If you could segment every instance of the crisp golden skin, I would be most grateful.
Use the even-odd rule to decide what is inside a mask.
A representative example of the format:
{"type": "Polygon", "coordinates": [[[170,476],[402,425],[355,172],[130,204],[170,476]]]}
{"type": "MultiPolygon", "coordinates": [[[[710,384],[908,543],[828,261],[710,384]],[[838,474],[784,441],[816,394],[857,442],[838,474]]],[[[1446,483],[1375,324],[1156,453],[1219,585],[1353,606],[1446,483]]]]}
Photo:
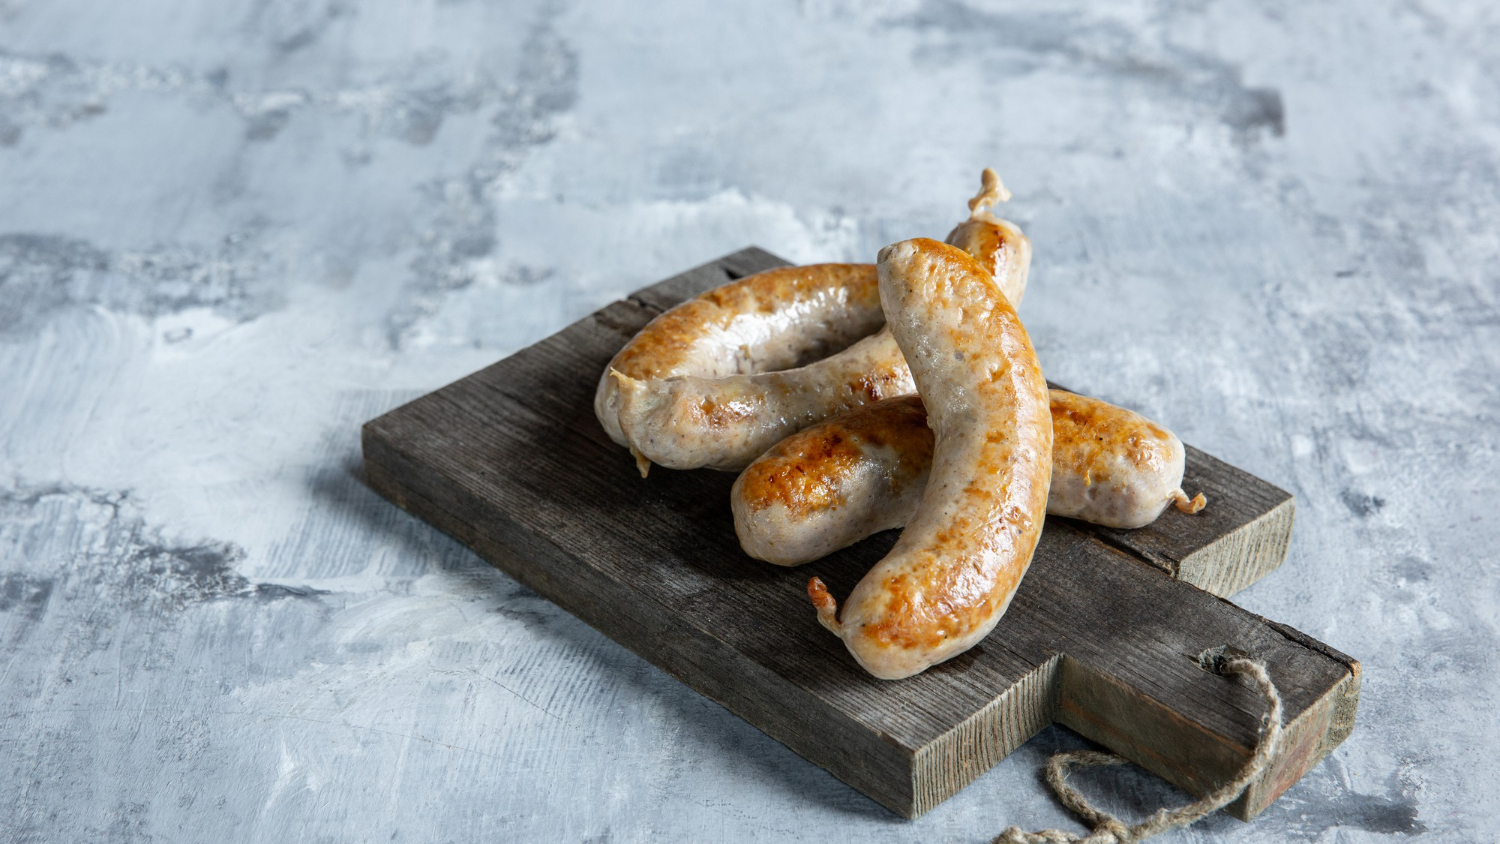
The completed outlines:
{"type": "Polygon", "coordinates": [[[1183,512],[1196,513],[1207,503],[1203,494],[1190,501],[1181,488],[1185,457],[1184,447],[1176,435],[1143,416],[1099,400],[1053,390],[1051,408],[1054,434],[1053,483],[1048,512],[1114,528],[1133,529],[1152,523],[1172,501],[1183,512]]]}
{"type": "Polygon", "coordinates": [[[911,676],[967,650],[987,635],[1007,608],[1031,560],[1044,520],[1051,472],[1052,428],[1047,387],[1027,333],[1001,288],[980,263],[963,250],[929,239],[915,239],[887,246],[879,255],[881,301],[892,333],[910,365],[935,435],[931,474],[919,507],[891,552],[862,579],[844,605],[841,619],[832,617],[832,599],[817,579],[808,586],[823,622],[840,635],[857,661],[877,678],[896,679],[911,676]]]}
{"type": "Polygon", "coordinates": [[[788,437],[751,464],[736,481],[730,496],[736,531],[743,549],[752,557],[783,565],[795,565],[819,558],[882,530],[904,526],[915,510],[927,481],[932,459],[933,437],[920,397],[912,395],[867,404],[788,437]]]}
{"type": "MultiPolygon", "coordinates": [[[[880,531],[904,526],[915,512],[928,481],[934,437],[920,396],[904,396],[863,406],[790,436],[746,468],[733,487],[731,504],[742,548],[751,556],[781,565],[797,565],[815,560],[880,531]]],[[[1049,394],[1053,429],[1052,476],[1046,512],[1119,529],[1139,528],[1153,522],[1170,502],[1177,501],[1179,509],[1196,512],[1180,489],[1185,452],[1176,436],[1142,416],[1096,399],[1052,389],[1049,394]]]]}

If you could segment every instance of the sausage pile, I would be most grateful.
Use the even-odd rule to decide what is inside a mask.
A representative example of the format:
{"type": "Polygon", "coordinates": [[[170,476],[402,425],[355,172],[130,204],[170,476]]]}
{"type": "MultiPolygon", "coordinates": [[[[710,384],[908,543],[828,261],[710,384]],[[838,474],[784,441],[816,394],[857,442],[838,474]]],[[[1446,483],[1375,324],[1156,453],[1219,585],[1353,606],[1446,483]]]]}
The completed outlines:
{"type": "Polygon", "coordinates": [[[718,287],[661,314],[620,350],[600,378],[594,409],[607,434],[632,453],[644,478],[653,462],[673,469],[709,468],[740,472],[730,500],[741,545],[751,557],[786,566],[810,562],[884,529],[904,528],[892,551],[869,571],[840,608],[818,577],[807,585],[820,623],[841,638],[860,666],[883,680],[909,677],[972,647],[989,633],[1006,610],[1031,560],[1047,513],[1123,529],[1149,525],[1170,504],[1194,513],[1206,503],[1181,491],[1184,447],[1174,434],[1129,410],[1048,387],[1016,308],[1025,292],[1031,243],[1016,226],[993,215],[988,208],[1010,196],[988,168],[966,219],[942,242],[919,237],[882,248],[875,264],[822,264],[771,270],[718,287]]]}

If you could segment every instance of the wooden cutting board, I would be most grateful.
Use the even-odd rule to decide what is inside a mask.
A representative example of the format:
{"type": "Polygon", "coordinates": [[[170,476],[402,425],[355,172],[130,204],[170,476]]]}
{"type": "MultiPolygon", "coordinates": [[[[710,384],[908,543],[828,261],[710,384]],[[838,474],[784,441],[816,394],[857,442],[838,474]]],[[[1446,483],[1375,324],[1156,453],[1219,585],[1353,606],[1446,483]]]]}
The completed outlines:
{"type": "Polygon", "coordinates": [[[1228,811],[1244,820],[1256,815],[1343,740],[1353,727],[1360,681],[1359,663],[1299,632],[1243,610],[1224,599],[1278,567],[1286,552],[1295,508],[1290,494],[1189,447],[1184,488],[1206,493],[1210,506],[1195,516],[1170,509],[1148,529],[1117,532],[1049,516],[1034,562],[1007,614],[979,647],[912,679],[877,681],[858,668],[839,640],[818,626],[804,586],[817,573],[841,599],[895,541],[891,531],[813,564],[790,570],[751,560],[738,548],[728,502],[732,473],[655,469],[640,479],[631,456],[605,436],[591,408],[598,377],[613,354],[649,320],[684,297],[786,262],[752,247],[642,290],[493,365],[366,423],[363,444],[368,483],[382,495],[463,542],[505,572],[893,811],[916,818],[964,787],[1049,723],[1061,723],[1199,796],[1226,781],[1246,762],[1256,742],[1263,705],[1253,688],[1199,668],[1198,653],[1228,645],[1265,660],[1286,704],[1286,750],[1228,811]]]}

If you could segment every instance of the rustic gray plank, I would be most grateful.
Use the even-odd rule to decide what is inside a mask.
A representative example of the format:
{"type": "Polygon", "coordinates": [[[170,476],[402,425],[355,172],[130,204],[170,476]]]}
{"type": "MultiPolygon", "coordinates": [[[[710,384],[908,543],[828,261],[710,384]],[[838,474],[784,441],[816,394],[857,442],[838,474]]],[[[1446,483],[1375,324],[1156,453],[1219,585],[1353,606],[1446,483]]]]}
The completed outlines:
{"type": "Polygon", "coordinates": [[[363,437],[368,481],[383,495],[464,542],[506,572],[894,811],[916,817],[957,791],[1048,723],[1058,720],[1197,794],[1225,780],[1249,757],[1261,712],[1253,691],[1201,670],[1192,657],[1205,648],[1229,644],[1265,658],[1285,696],[1293,746],[1231,810],[1240,817],[1254,816],[1346,736],[1358,693],[1358,665],[1348,657],[1195,587],[1197,581],[1226,591],[1251,581],[1280,562],[1291,499],[1283,492],[1197,452],[1190,452],[1192,479],[1215,496],[1219,519],[1171,518],[1145,530],[1112,537],[1061,519],[1050,521],[1030,572],[1004,620],[979,647],[916,678],[891,684],[872,679],[817,625],[803,589],[814,572],[841,595],[887,550],[894,535],[882,534],[797,571],[765,566],[740,553],[726,504],[731,474],[656,470],[644,481],[625,452],[605,438],[591,412],[597,374],[624,340],[659,311],[707,287],[781,263],[767,252],[747,249],[639,292],[521,352],[366,424],[363,437]]]}

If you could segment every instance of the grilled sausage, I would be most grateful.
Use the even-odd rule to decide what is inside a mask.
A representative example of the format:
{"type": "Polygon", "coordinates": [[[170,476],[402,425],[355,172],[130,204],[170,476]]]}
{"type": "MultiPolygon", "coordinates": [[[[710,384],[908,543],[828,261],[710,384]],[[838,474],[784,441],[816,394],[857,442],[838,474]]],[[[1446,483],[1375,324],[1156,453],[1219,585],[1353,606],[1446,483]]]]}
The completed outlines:
{"type": "Polygon", "coordinates": [[[619,423],[637,453],[652,462],[678,469],[704,467],[738,472],[781,439],[819,421],[863,404],[912,393],[915,388],[908,366],[888,331],[883,330],[839,353],[799,368],[757,374],[707,378],[687,376],[655,381],[635,380],[615,370],[611,374],[618,383],[619,423]]]}
{"type": "MultiPolygon", "coordinates": [[[[780,407],[774,396],[746,405],[745,398],[760,374],[777,373],[771,384],[785,398],[806,400],[822,390],[879,397],[901,394],[900,389],[863,391],[865,381],[911,388],[907,368],[890,340],[890,354],[869,348],[845,348],[878,331],[884,323],[874,266],[866,264],[821,264],[770,270],[726,284],[684,302],[656,317],[615,355],[601,378],[595,397],[595,413],[611,440],[631,448],[644,476],[651,460],[675,468],[740,468],[788,432],[770,424],[780,407]],[[736,403],[682,404],[684,394],[719,395],[708,381],[737,378],[736,403]],[[692,455],[712,454],[715,438],[726,436],[749,454],[704,460],[692,455]],[[745,437],[736,430],[759,421],[759,439],[744,448],[745,437]],[[820,362],[819,368],[801,372],[811,360],[820,362]],[[843,349],[848,359],[827,355],[843,349]],[[628,412],[624,406],[627,392],[632,398],[628,412]],[[687,414],[682,420],[671,417],[674,411],[687,414]]],[[[816,421],[854,405],[836,401],[820,412],[803,407],[798,417],[816,421]]]]}
{"type": "Polygon", "coordinates": [[[969,201],[970,218],[953,229],[945,241],[973,255],[997,281],[1013,307],[1019,308],[1025,291],[1031,254],[1030,242],[1014,224],[997,217],[988,209],[996,203],[1007,201],[1012,197],[993,169],[986,168],[982,174],[981,191],[969,201]]]}
{"type": "Polygon", "coordinates": [[[965,251],[925,238],[889,245],[879,254],[880,294],[889,325],[911,368],[935,435],[930,476],[919,505],[891,552],[868,572],[845,602],[841,619],[835,601],[817,577],[807,586],[821,623],[840,636],[859,664],[879,679],[909,677],[970,648],[988,634],[1005,611],[1029,565],[1043,524],[1051,470],[1052,430],[1047,387],[1027,333],[990,273],[965,251]]]}
{"type": "Polygon", "coordinates": [[[815,560],[877,532],[905,526],[919,504],[930,473],[934,437],[920,396],[905,396],[870,404],[806,429],[783,440],[745,469],[730,491],[736,533],[746,554],[778,565],[793,566],[815,560]]]}
{"type": "MultiPolygon", "coordinates": [[[[614,441],[630,448],[644,477],[653,462],[675,469],[708,468],[738,471],[790,433],[862,404],[915,391],[905,360],[889,333],[873,333],[883,324],[873,264],[823,264],[772,270],[721,286],[672,308],[652,321],[616,355],[600,379],[594,406],[602,426],[614,441]]],[[[966,249],[984,265],[1014,304],[1024,292],[1031,254],[1029,241],[1015,226],[992,216],[986,207],[1009,197],[993,170],[984,171],[982,191],[970,201],[971,217],[952,231],[948,241],[966,249]]]]}
{"type": "MultiPolygon", "coordinates": [[[[934,437],[920,396],[906,396],[863,406],[788,437],[749,466],[738,478],[730,495],[736,530],[743,549],[753,557],[781,565],[797,565],[815,560],[882,530],[903,527],[918,507],[931,465],[934,437]]],[[[1052,471],[1047,513],[1110,527],[1129,529],[1151,524],[1172,501],[1184,512],[1197,512],[1206,502],[1201,494],[1191,502],[1180,488],[1184,464],[1184,447],[1175,435],[1138,414],[1098,400],[1055,389],[1049,392],[1053,432],[1052,471]]]]}

